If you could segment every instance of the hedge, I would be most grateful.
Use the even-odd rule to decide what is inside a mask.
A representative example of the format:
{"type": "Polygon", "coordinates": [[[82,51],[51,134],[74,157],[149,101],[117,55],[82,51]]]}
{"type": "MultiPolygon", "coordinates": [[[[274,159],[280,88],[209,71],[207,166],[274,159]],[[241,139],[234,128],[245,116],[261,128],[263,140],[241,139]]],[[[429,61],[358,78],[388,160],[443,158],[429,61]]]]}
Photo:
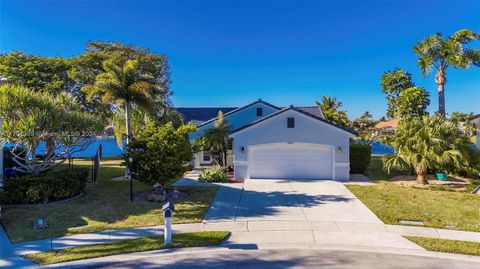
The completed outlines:
{"type": "Polygon", "coordinates": [[[371,157],[371,146],[367,144],[363,144],[353,143],[354,144],[350,144],[350,173],[365,173],[369,165],[371,157]]]}
{"type": "Polygon", "coordinates": [[[202,182],[228,182],[228,176],[226,172],[218,165],[217,165],[210,168],[202,170],[199,175],[198,180],[202,182]]]}
{"type": "Polygon", "coordinates": [[[82,192],[85,187],[86,180],[89,173],[88,169],[84,168],[68,168],[64,169],[56,170],[39,175],[30,175],[8,180],[6,180],[3,190],[0,194],[0,202],[3,204],[29,204],[44,203],[66,199],[77,195],[82,192]]]}

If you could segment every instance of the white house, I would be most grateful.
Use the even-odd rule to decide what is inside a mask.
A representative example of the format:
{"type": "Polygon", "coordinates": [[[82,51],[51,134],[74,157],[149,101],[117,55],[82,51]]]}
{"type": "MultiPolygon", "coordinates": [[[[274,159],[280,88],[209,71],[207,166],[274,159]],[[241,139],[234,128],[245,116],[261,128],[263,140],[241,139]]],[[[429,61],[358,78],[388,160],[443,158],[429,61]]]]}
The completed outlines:
{"type": "Polygon", "coordinates": [[[476,145],[477,149],[480,149],[480,114],[478,114],[471,117],[470,118],[470,122],[476,125],[476,130],[477,128],[476,135],[476,145]]]}
{"type": "MultiPolygon", "coordinates": [[[[184,115],[186,120],[199,123],[198,130],[190,136],[191,141],[200,138],[207,129],[212,128],[219,110],[224,111],[224,116],[232,127],[232,131],[229,136],[231,140],[229,153],[228,164],[233,165],[235,178],[244,179],[251,178],[332,179],[346,182],[349,178],[349,139],[355,136],[354,131],[332,123],[326,120],[321,110],[317,107],[291,107],[281,108],[259,99],[245,106],[237,108],[209,108],[212,118],[208,120],[195,117],[195,113],[205,118],[207,113],[200,108],[177,108],[179,112],[184,115]]],[[[208,151],[203,151],[196,154],[194,162],[196,166],[211,164],[211,158],[208,151]]]]}

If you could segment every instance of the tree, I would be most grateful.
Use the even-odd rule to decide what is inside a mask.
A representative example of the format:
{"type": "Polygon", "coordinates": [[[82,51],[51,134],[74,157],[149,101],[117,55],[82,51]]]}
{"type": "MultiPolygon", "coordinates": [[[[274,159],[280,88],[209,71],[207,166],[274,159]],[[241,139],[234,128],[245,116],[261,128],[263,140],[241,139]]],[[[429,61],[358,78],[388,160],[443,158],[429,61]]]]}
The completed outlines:
{"type": "Polygon", "coordinates": [[[142,69],[141,63],[137,60],[126,59],[122,58],[114,58],[104,61],[103,66],[104,72],[97,75],[94,85],[86,86],[83,89],[87,94],[89,100],[100,97],[103,102],[124,110],[125,117],[126,139],[127,146],[132,137],[131,124],[131,110],[135,108],[140,108],[153,113],[155,110],[155,100],[160,90],[160,86],[154,76],[146,70],[142,69]]]}
{"type": "Polygon", "coordinates": [[[125,163],[131,171],[135,173],[136,179],[151,186],[157,183],[165,183],[173,179],[181,177],[186,170],[186,165],[193,157],[192,148],[188,139],[188,133],[195,131],[196,127],[190,124],[181,126],[175,129],[171,123],[163,125],[151,120],[146,126],[139,136],[133,139],[131,143],[127,146],[127,150],[125,156],[125,163]],[[129,163],[128,158],[133,157],[133,162],[129,163]]]}
{"type": "MultiPolygon", "coordinates": [[[[94,85],[98,75],[107,72],[104,67],[104,63],[108,60],[113,60],[119,65],[123,65],[126,60],[137,60],[138,68],[144,74],[148,74],[157,83],[157,91],[152,101],[154,111],[149,111],[150,114],[159,118],[163,116],[164,112],[170,105],[169,97],[171,94],[169,86],[170,82],[170,74],[169,70],[168,59],[166,55],[160,55],[152,53],[148,49],[129,46],[114,42],[103,42],[98,41],[94,42],[89,42],[84,53],[72,59],[72,68],[69,72],[69,76],[81,87],[94,85]]],[[[93,99],[91,95],[88,100],[84,97],[84,105],[89,111],[93,111],[105,118],[109,118],[115,112],[116,108],[105,104],[99,95],[93,99]]]]}
{"type": "Polygon", "coordinates": [[[202,141],[204,150],[211,150],[213,155],[217,161],[220,166],[226,166],[227,162],[228,144],[228,135],[230,132],[231,128],[227,121],[224,117],[222,111],[218,111],[218,115],[213,128],[207,129],[204,133],[202,141]]]}
{"type": "Polygon", "coordinates": [[[388,104],[387,113],[387,117],[394,119],[397,108],[397,99],[402,91],[415,86],[415,84],[412,80],[412,75],[402,69],[397,67],[391,71],[387,71],[382,74],[381,79],[381,87],[382,91],[386,96],[388,104]]]}
{"type": "Polygon", "coordinates": [[[450,121],[451,121],[457,125],[458,127],[463,129],[465,134],[469,135],[470,136],[474,135],[476,133],[476,129],[475,124],[473,124],[469,119],[475,114],[472,112],[468,113],[458,112],[452,112],[450,115],[450,121]]]}
{"type": "Polygon", "coordinates": [[[73,91],[74,85],[74,81],[68,77],[68,72],[71,67],[71,62],[67,59],[59,57],[45,57],[29,54],[17,51],[12,52],[0,55],[0,76],[8,78],[9,82],[15,84],[22,85],[34,91],[46,91],[53,94],[64,93],[70,93],[76,95],[73,91]]]}
{"type": "Polygon", "coordinates": [[[429,97],[429,93],[425,89],[418,87],[413,87],[402,91],[396,101],[397,108],[395,113],[395,117],[400,118],[419,116],[427,115],[426,109],[430,103],[429,97]]]}
{"type": "Polygon", "coordinates": [[[413,168],[417,176],[417,182],[420,184],[429,184],[425,176],[429,170],[452,166],[459,167],[470,167],[474,166],[469,156],[471,151],[468,146],[468,138],[460,133],[456,126],[439,115],[430,116],[413,117],[402,119],[395,133],[383,138],[384,142],[391,145],[397,153],[396,155],[387,157],[384,163],[384,167],[389,173],[391,169],[404,169],[413,168]]]}
{"type": "Polygon", "coordinates": [[[322,99],[322,103],[321,103],[317,101],[316,104],[322,111],[326,119],[334,123],[345,126],[349,126],[349,121],[347,116],[347,112],[339,110],[342,105],[342,103],[337,101],[336,98],[332,98],[328,96],[323,96],[322,99]]]}
{"type": "Polygon", "coordinates": [[[24,173],[35,174],[45,171],[63,162],[77,152],[82,151],[93,142],[96,132],[102,129],[95,117],[80,110],[78,105],[73,97],[67,97],[55,96],[47,92],[37,92],[29,90],[22,86],[8,84],[0,87],[0,114],[3,119],[3,129],[0,136],[14,145],[9,151],[19,171],[24,173]],[[41,159],[37,158],[40,143],[46,143],[46,153],[41,159]]]}
{"type": "Polygon", "coordinates": [[[352,122],[352,126],[359,135],[360,139],[368,144],[372,144],[378,137],[378,132],[376,132],[372,129],[375,125],[375,120],[374,122],[373,117],[368,110],[366,112],[352,122]]]}
{"type": "Polygon", "coordinates": [[[429,36],[420,42],[413,48],[418,57],[418,61],[417,63],[424,77],[426,77],[430,74],[433,66],[437,71],[435,78],[438,90],[439,104],[439,112],[444,118],[446,114],[445,107],[444,87],[447,81],[446,76],[447,67],[452,66],[461,69],[467,69],[472,64],[480,67],[480,50],[466,47],[467,44],[473,41],[480,39],[480,35],[468,29],[464,29],[456,32],[451,36],[446,39],[444,39],[441,33],[429,36]]]}

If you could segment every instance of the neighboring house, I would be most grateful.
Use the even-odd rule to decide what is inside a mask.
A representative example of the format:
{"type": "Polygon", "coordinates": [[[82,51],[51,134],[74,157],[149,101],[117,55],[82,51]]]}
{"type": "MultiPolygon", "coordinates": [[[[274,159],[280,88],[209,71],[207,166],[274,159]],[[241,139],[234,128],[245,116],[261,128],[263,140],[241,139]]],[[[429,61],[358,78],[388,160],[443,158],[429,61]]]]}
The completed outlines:
{"type": "Polygon", "coordinates": [[[476,125],[476,145],[477,149],[480,149],[480,114],[478,114],[471,117],[469,118],[470,122],[476,125]]]}
{"type": "MultiPolygon", "coordinates": [[[[252,178],[322,179],[333,179],[343,181],[349,180],[349,139],[356,135],[354,131],[327,121],[319,107],[291,107],[281,108],[259,99],[245,106],[237,108],[229,108],[228,112],[218,108],[180,108],[176,109],[189,121],[199,122],[197,131],[188,137],[192,140],[201,138],[205,130],[213,127],[218,111],[221,110],[233,129],[229,136],[231,140],[228,161],[228,165],[233,165],[235,178],[241,179],[252,178]],[[195,114],[205,116],[208,110],[213,117],[207,121],[203,118],[196,118],[195,114]]],[[[194,165],[198,166],[211,164],[211,157],[209,151],[201,151],[195,155],[194,165]]]]}
{"type": "Polygon", "coordinates": [[[400,121],[400,119],[392,119],[388,121],[380,121],[373,127],[383,133],[387,134],[392,133],[396,130],[400,121]]]}

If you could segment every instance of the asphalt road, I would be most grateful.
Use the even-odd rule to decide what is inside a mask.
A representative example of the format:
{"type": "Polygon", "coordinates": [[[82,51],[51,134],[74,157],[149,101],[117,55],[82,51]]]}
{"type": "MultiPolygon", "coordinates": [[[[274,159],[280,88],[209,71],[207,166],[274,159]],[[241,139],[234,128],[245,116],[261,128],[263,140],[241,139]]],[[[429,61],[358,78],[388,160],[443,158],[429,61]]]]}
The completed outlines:
{"type": "Polygon", "coordinates": [[[437,269],[446,268],[450,269],[457,268],[465,269],[472,268],[480,268],[480,258],[476,262],[473,258],[469,260],[406,255],[366,252],[329,250],[297,249],[266,249],[260,250],[206,251],[165,255],[166,254],[155,254],[133,259],[120,255],[113,259],[111,257],[107,260],[97,259],[93,262],[86,261],[73,267],[67,263],[61,267],[74,268],[196,268],[259,268],[263,269],[274,268],[370,268],[433,268],[437,269]]]}

